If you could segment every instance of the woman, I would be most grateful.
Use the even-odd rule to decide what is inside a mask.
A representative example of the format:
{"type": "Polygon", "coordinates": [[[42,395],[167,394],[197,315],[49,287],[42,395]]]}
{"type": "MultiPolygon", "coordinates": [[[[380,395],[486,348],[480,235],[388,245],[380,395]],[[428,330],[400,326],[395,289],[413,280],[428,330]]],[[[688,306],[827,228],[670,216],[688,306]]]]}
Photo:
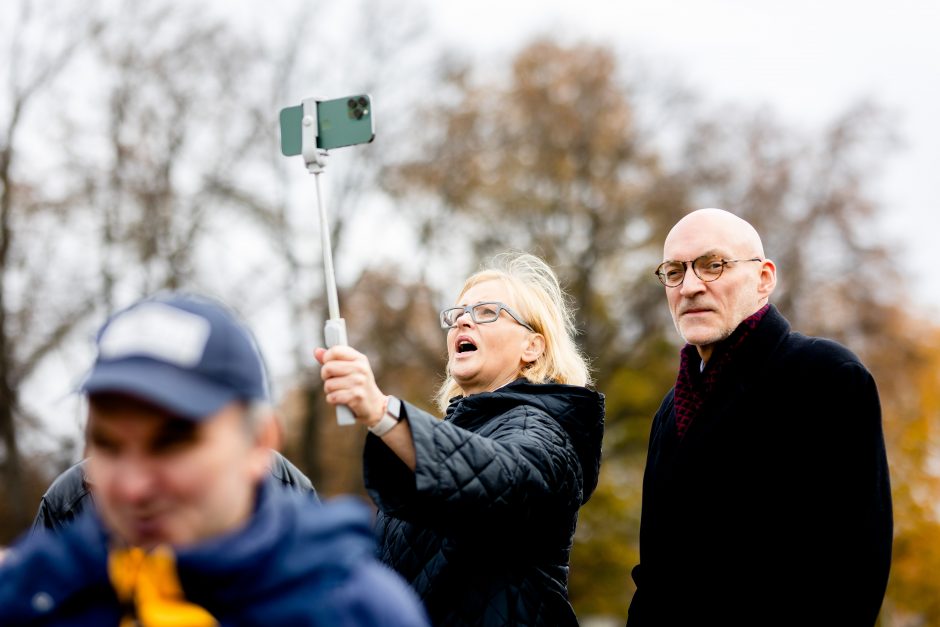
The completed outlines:
{"type": "Polygon", "coordinates": [[[378,389],[367,358],[348,346],[316,350],[328,403],[348,405],[358,421],[371,429],[364,450],[365,485],[379,508],[377,527],[380,558],[404,576],[419,593],[435,625],[577,625],[567,594],[568,565],[579,507],[590,497],[598,478],[604,417],[603,396],[584,387],[589,381],[587,365],[575,345],[572,315],[554,272],[539,258],[525,254],[497,256],[494,265],[471,276],[462,288],[456,305],[441,312],[441,326],[447,329],[448,375],[438,394],[439,407],[447,413],[443,421],[378,389]]]}

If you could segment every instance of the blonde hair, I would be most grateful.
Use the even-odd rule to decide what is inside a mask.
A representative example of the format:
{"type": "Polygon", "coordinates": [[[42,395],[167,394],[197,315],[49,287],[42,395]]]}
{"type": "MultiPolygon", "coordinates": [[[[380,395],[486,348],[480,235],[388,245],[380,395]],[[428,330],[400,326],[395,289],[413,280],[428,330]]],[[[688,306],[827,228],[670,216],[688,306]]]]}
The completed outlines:
{"type": "MultiPolygon", "coordinates": [[[[468,278],[460,291],[460,296],[476,285],[487,281],[498,280],[507,286],[513,298],[513,308],[545,341],[545,350],[536,360],[521,367],[519,375],[533,383],[552,382],[582,386],[592,383],[587,362],[574,340],[576,333],[573,308],[569,305],[570,299],[561,287],[558,279],[551,267],[540,258],[527,253],[504,253],[496,256],[488,264],[468,278]]],[[[437,406],[445,412],[450,398],[465,393],[449,372],[436,395],[437,406]]]]}

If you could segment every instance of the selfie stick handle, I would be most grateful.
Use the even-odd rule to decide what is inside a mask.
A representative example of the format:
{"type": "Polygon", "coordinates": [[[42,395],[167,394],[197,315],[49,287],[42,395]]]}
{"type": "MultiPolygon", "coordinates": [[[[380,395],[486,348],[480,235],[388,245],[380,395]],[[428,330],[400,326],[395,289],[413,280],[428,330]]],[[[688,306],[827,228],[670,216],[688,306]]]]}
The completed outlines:
{"type": "MultiPolygon", "coordinates": [[[[302,151],[307,168],[315,177],[316,191],[321,233],[321,243],[329,317],[324,326],[324,337],[327,347],[348,345],[345,322],[340,316],[336,283],[332,257],[330,233],[325,205],[322,199],[319,175],[325,170],[327,152],[316,147],[317,127],[316,99],[310,98],[302,101],[304,115],[302,121],[302,151]]],[[[336,405],[337,424],[341,426],[356,424],[355,417],[347,405],[336,405]]]]}

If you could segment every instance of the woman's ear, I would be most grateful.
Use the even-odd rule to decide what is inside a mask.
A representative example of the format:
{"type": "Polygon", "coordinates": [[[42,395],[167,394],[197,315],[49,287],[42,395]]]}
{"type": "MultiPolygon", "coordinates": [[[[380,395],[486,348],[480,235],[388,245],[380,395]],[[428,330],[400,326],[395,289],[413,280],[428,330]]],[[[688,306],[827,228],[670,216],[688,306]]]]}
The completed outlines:
{"type": "Polygon", "coordinates": [[[532,363],[542,356],[545,350],[545,337],[538,333],[530,333],[527,342],[522,354],[522,361],[526,363],[532,363]]]}

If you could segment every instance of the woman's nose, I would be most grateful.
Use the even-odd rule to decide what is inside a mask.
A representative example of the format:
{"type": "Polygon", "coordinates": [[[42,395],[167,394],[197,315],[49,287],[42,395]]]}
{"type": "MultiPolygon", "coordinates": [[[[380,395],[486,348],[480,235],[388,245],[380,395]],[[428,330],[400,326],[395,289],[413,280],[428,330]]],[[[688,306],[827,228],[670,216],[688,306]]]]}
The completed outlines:
{"type": "Polygon", "coordinates": [[[457,326],[471,326],[473,323],[472,317],[469,312],[470,311],[466,310],[459,315],[458,315],[455,321],[457,326]]]}

